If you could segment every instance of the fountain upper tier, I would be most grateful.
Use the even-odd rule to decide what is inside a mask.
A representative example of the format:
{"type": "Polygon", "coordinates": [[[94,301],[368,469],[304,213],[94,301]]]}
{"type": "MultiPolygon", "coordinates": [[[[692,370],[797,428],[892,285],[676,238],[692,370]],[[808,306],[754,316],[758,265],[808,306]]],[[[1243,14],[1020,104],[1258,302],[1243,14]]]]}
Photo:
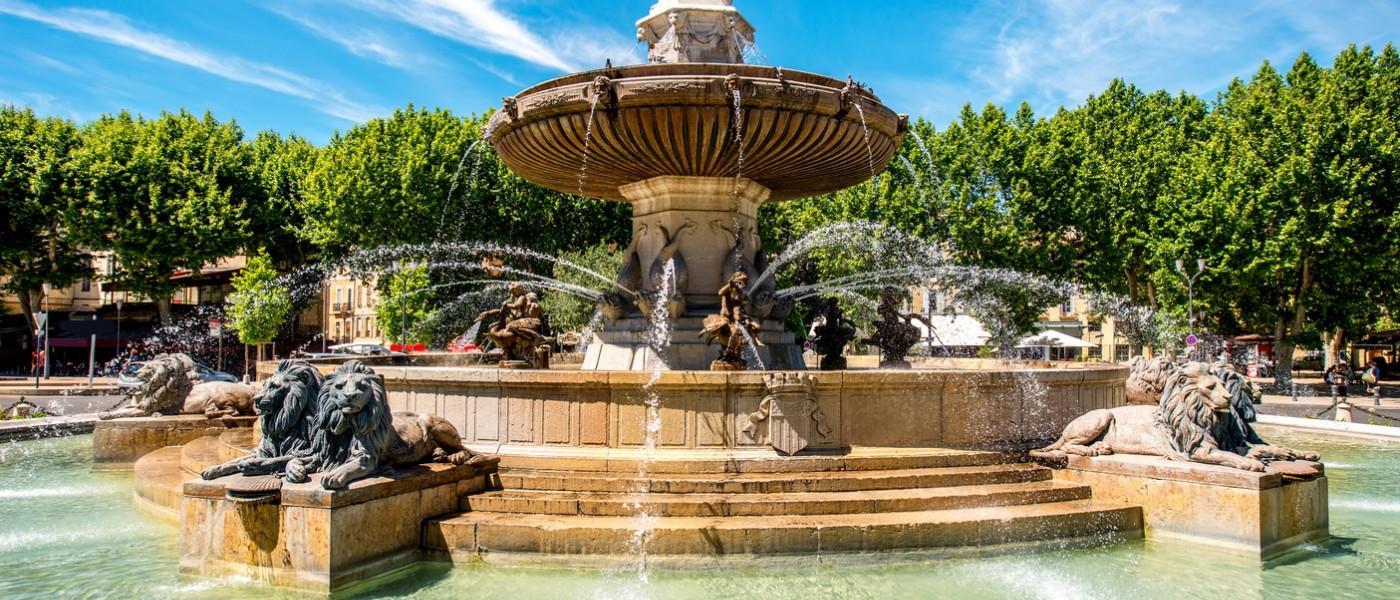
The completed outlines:
{"type": "Polygon", "coordinates": [[[861,86],[814,74],[756,65],[699,63],[632,65],[569,75],[534,86],[507,100],[491,122],[491,141],[504,162],[518,175],[545,187],[562,192],[623,201],[622,187],[661,176],[727,177],[742,176],[772,190],[768,200],[784,200],[828,193],[864,182],[893,158],[907,126],[907,119],[885,107],[875,95],[861,86]],[[743,168],[734,128],[742,122],[743,168]],[[743,120],[735,119],[735,89],[742,101],[743,120]],[[591,137],[586,143],[590,113],[594,114],[591,137]]]}

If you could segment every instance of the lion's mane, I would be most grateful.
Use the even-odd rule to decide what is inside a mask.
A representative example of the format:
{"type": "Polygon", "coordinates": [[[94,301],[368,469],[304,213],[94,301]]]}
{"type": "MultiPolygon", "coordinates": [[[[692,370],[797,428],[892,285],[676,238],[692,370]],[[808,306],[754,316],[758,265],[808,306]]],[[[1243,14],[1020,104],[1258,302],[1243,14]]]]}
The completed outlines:
{"type": "Polygon", "coordinates": [[[1153,405],[1159,403],[1161,395],[1167,380],[1176,367],[1165,358],[1160,356],[1150,359],[1140,356],[1136,356],[1129,362],[1130,374],[1126,384],[1129,404],[1153,405]]]}
{"type": "Polygon", "coordinates": [[[1168,442],[1168,447],[1163,448],[1165,457],[1174,460],[1188,460],[1202,448],[1213,449],[1218,447],[1216,436],[1220,428],[1221,420],[1210,404],[1209,395],[1213,386],[1222,385],[1216,378],[1207,373],[1199,363],[1194,363],[1177,371],[1168,379],[1155,418],[1156,424],[1168,442]]]}
{"type": "Polygon", "coordinates": [[[254,398],[254,405],[262,407],[269,401],[279,398],[278,405],[260,413],[260,423],[263,437],[256,454],[266,458],[288,456],[304,458],[310,455],[312,438],[318,421],[320,395],[324,379],[315,367],[304,361],[283,360],[276,371],[266,382],[254,398]]]}
{"type": "Polygon", "coordinates": [[[143,364],[138,372],[138,377],[142,378],[142,384],[132,392],[135,399],[135,407],[149,414],[158,413],[168,415],[178,414],[182,412],[184,402],[197,381],[192,360],[186,354],[165,354],[143,364]]]}
{"type": "Polygon", "coordinates": [[[312,456],[309,472],[327,472],[356,458],[368,456],[377,461],[388,455],[394,434],[392,413],[389,409],[386,389],[382,378],[359,361],[351,360],[340,366],[324,383],[318,396],[318,414],[311,450],[312,456]],[[338,407],[339,396],[343,394],[341,384],[356,378],[362,378],[368,382],[369,400],[360,411],[348,417],[338,407]]]}

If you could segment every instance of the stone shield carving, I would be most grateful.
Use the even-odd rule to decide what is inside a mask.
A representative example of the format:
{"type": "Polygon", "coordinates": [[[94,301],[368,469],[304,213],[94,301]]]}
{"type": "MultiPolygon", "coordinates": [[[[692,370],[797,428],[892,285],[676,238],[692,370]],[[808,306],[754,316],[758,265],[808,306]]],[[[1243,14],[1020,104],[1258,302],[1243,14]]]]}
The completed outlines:
{"type": "Polygon", "coordinates": [[[768,442],[774,449],[787,455],[792,455],[806,448],[811,443],[814,434],[826,439],[831,432],[813,394],[815,379],[812,375],[801,373],[777,373],[763,377],[767,394],[762,400],[757,411],[749,415],[749,423],[743,432],[752,439],[757,439],[760,423],[768,426],[768,442]]]}

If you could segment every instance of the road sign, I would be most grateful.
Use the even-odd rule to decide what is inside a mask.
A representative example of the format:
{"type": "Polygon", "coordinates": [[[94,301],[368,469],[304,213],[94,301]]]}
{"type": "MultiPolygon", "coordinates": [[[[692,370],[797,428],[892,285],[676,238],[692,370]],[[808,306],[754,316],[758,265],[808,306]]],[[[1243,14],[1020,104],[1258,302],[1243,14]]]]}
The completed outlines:
{"type": "Polygon", "coordinates": [[[1194,346],[1200,343],[1200,339],[1194,334],[1189,334],[1186,339],[1186,344],[1189,346],[1194,346]]]}
{"type": "Polygon", "coordinates": [[[215,318],[208,321],[209,333],[212,336],[221,336],[222,324],[220,320],[215,318]]]}

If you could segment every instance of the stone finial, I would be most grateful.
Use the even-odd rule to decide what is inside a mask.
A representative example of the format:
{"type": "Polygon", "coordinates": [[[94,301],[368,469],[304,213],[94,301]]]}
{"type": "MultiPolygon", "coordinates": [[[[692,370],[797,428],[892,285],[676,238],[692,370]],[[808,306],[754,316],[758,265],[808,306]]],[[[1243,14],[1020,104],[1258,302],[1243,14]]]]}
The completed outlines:
{"type": "Polygon", "coordinates": [[[649,62],[654,63],[686,63],[697,62],[743,64],[743,50],[753,44],[754,29],[733,6],[732,0],[661,0],[653,5],[650,14],[637,22],[639,41],[647,41],[649,48],[649,62]]]}

